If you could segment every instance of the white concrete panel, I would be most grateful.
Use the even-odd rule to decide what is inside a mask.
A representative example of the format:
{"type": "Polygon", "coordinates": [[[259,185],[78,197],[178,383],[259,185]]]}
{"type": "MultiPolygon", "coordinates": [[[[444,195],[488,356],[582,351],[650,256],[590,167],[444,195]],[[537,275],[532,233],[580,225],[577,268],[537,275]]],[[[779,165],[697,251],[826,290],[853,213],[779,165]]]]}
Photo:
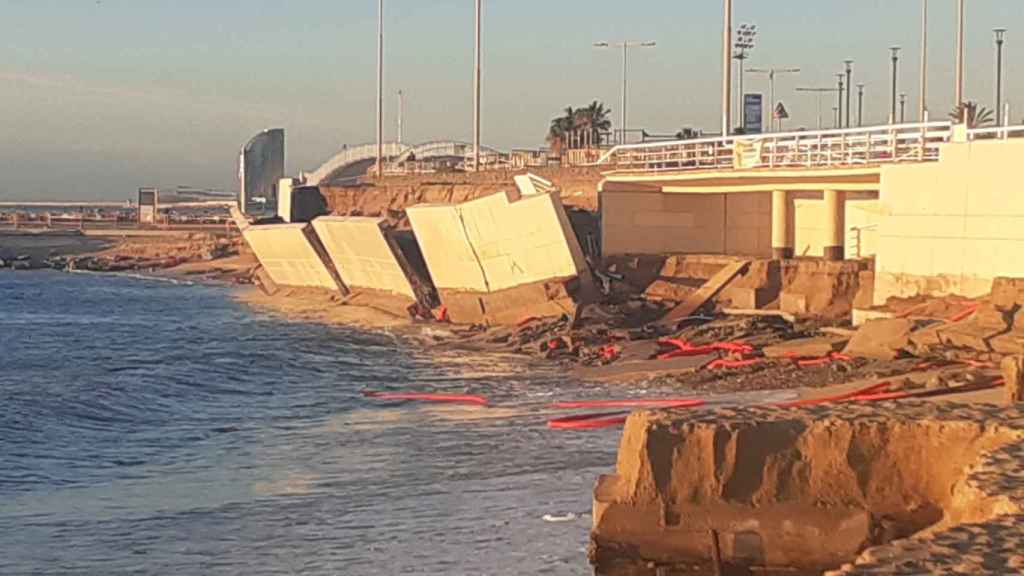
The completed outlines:
{"type": "Polygon", "coordinates": [[[384,219],[364,217],[318,217],[312,224],[343,282],[351,289],[366,288],[408,297],[415,300],[416,296],[410,281],[383,229],[384,219]]]}
{"type": "Polygon", "coordinates": [[[264,268],[276,284],[283,286],[321,288],[332,290],[339,290],[338,286],[321,257],[307,236],[307,224],[280,224],[274,225],[249,226],[243,230],[243,236],[264,268]]]}

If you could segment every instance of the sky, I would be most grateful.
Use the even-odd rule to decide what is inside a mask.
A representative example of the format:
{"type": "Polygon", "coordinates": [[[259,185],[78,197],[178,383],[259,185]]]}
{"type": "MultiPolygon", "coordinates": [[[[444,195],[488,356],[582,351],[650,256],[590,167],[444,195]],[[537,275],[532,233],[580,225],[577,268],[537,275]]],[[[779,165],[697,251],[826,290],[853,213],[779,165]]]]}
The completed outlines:
{"type": "MultiPolygon", "coordinates": [[[[0,200],[121,200],[133,197],[138,186],[192,186],[236,190],[238,149],[262,128],[286,129],[288,174],[313,170],[342,147],[375,140],[377,0],[0,0],[0,200]]],[[[714,0],[483,0],[483,142],[499,149],[542,147],[550,119],[566,106],[582,106],[595,99],[605,102],[619,122],[622,53],[591,47],[595,41],[656,41],[658,46],[630,52],[629,125],[656,133],[673,133],[684,127],[719,129],[722,1],[714,0]]],[[[834,86],[845,59],[854,59],[854,83],[866,83],[865,123],[881,123],[887,119],[890,95],[889,45],[903,46],[899,89],[908,93],[908,118],[917,110],[921,0],[734,0],[734,24],[755,23],[760,33],[747,67],[801,67],[798,77],[778,77],[775,89],[792,116],[786,128],[815,127],[816,98],[792,91],[796,86],[834,86]]],[[[472,139],[473,0],[385,0],[385,135],[391,140],[396,134],[397,90],[405,92],[405,141],[472,139]]],[[[1024,123],[1024,0],[968,0],[967,97],[993,107],[995,67],[994,27],[1009,28],[1005,49],[1006,97],[1014,108],[1013,123],[1024,123]]],[[[953,104],[955,0],[930,0],[929,103],[933,118],[944,117],[953,104]]],[[[768,92],[765,77],[747,74],[746,92],[768,92]]],[[[829,98],[822,107],[829,125],[832,104],[829,98]]]]}

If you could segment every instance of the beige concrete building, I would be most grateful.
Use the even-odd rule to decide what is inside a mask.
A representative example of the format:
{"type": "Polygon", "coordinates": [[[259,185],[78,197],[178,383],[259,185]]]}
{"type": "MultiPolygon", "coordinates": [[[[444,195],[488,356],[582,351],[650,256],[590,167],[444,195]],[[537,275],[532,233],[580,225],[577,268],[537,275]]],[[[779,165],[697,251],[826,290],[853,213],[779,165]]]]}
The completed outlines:
{"type": "Polygon", "coordinates": [[[909,296],[919,294],[957,294],[974,297],[988,293],[995,277],[1024,277],[1024,198],[1020,193],[1024,179],[1024,139],[952,142],[941,147],[939,162],[910,165],[886,166],[882,172],[881,203],[884,214],[878,232],[875,296],[876,303],[882,303],[890,296],[909,296]]]}

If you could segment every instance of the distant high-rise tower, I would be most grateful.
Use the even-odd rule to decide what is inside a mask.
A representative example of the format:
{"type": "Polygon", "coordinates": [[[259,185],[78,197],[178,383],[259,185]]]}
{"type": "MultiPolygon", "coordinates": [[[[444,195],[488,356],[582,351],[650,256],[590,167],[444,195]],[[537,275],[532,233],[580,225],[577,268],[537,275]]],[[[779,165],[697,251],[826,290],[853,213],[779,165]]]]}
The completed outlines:
{"type": "Polygon", "coordinates": [[[239,160],[239,171],[240,191],[238,200],[239,208],[243,213],[250,214],[266,213],[275,214],[277,209],[277,185],[284,175],[285,146],[283,129],[268,129],[254,136],[242,149],[239,160]]]}

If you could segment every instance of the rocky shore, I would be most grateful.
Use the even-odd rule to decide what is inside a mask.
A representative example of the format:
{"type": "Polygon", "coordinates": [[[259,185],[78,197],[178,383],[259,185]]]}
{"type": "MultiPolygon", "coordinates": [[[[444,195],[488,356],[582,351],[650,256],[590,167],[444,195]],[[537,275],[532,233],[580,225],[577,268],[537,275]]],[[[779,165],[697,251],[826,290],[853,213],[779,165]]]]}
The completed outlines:
{"type": "Polygon", "coordinates": [[[243,284],[251,284],[251,276],[258,263],[239,237],[201,233],[168,233],[88,235],[77,232],[46,232],[14,233],[0,233],[0,269],[24,270],[45,269],[107,273],[136,273],[243,284]]]}

